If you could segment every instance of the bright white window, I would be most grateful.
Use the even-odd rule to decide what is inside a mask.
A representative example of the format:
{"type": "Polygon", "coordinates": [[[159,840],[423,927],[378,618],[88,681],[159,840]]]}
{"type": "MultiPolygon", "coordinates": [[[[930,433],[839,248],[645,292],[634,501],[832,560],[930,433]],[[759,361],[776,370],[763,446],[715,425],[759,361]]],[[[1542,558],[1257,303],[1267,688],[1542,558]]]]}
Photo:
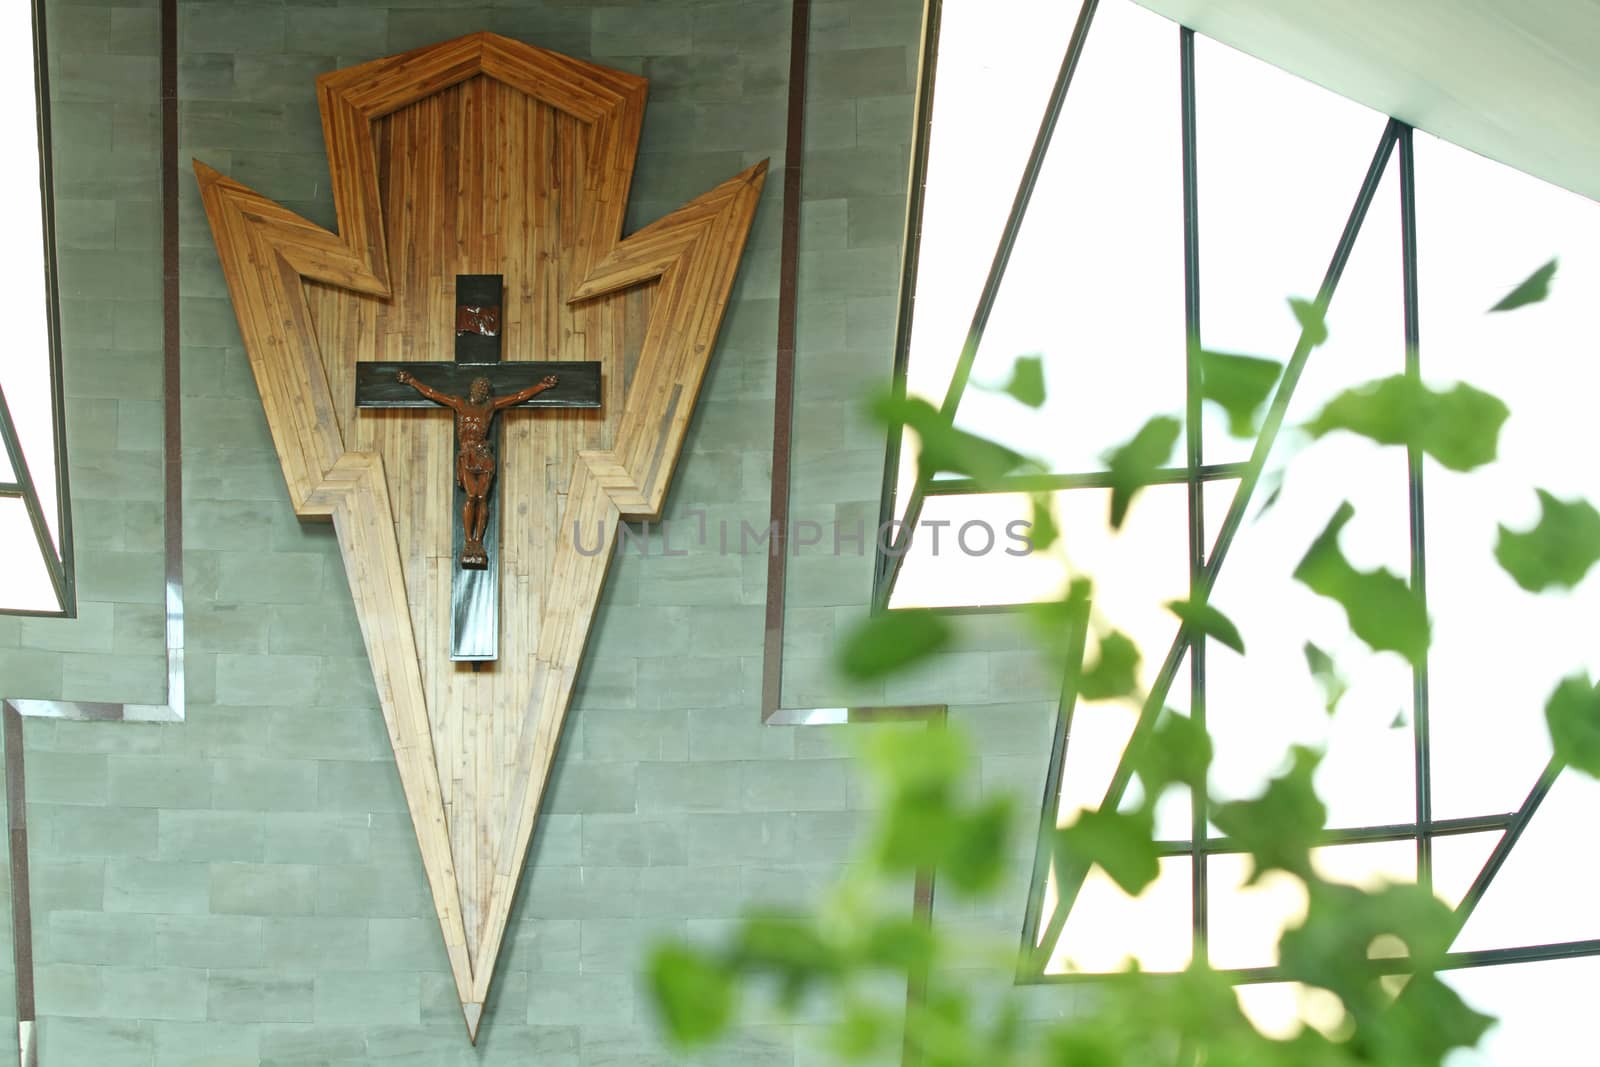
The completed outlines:
{"type": "MultiPolygon", "coordinates": [[[[1217,751],[1212,788],[1226,797],[1255,795],[1296,742],[1325,750],[1317,784],[1330,808],[1329,841],[1316,857],[1326,877],[1358,884],[1425,879],[1464,919],[1447,977],[1474,1003],[1505,1017],[1474,1064],[1562,1062],[1585,1020],[1570,991],[1592,986],[1600,940],[1593,876],[1600,785],[1554,766],[1541,709],[1559,679],[1577,669],[1600,670],[1600,579],[1592,575],[1570,595],[1523,593],[1494,561],[1497,524],[1526,530],[1539,515],[1533,487],[1600,502],[1600,472],[1589,437],[1600,383],[1589,303],[1600,286],[1600,205],[1418,132],[1120,0],[1103,0],[1083,27],[1078,4],[1041,0],[944,0],[905,378],[907,392],[954,410],[955,424],[1037,458],[1054,474],[985,494],[960,481],[917,483],[915,440],[902,441],[892,515],[922,524],[885,590],[889,607],[1005,608],[1059,597],[1076,570],[1094,576],[1099,620],[1132,636],[1145,653],[1143,687],[1185,715],[1200,694],[1217,751]],[[1328,313],[1329,343],[1312,351],[1264,469],[1289,475],[1269,510],[1270,476],[1245,503],[1237,531],[1221,534],[1255,443],[1232,438],[1214,411],[1200,420],[1198,468],[1180,443],[1166,482],[1143,490],[1119,535],[1108,530],[1104,455],[1154,414],[1186,415],[1187,292],[1195,292],[1201,346],[1287,361],[1301,334],[1285,298],[1315,296],[1343,240],[1346,255],[1328,313]],[[1414,226],[1415,301],[1421,375],[1435,385],[1467,380],[1511,406],[1496,465],[1464,476],[1427,462],[1414,480],[1404,452],[1340,434],[1314,442],[1291,430],[1345,388],[1407,369],[1406,225],[1414,226]],[[1345,499],[1357,511],[1341,542],[1355,565],[1409,575],[1421,558],[1435,640],[1423,675],[1394,653],[1374,654],[1350,634],[1341,611],[1291,578],[1306,548],[1345,499]],[[1189,594],[1191,529],[1218,570],[1213,600],[1243,631],[1249,658],[1207,641],[1202,688],[1163,603],[1189,594]],[[1051,492],[1067,558],[960,552],[952,534],[975,519],[998,531],[1029,516],[1028,493],[1051,492]],[[1015,195],[1070,40],[1083,45],[1013,242],[1003,242],[1015,195]],[[1032,411],[995,390],[1021,354],[1042,356],[1048,401],[1032,411]],[[1485,312],[1552,256],[1561,261],[1551,300],[1506,315],[1485,312]],[[1331,653],[1351,685],[1334,715],[1304,664],[1307,641],[1331,653]],[[1192,171],[1185,168],[1184,107],[1194,114],[1192,171]],[[1412,532],[1411,494],[1422,494],[1425,535],[1412,532]],[[1401,183],[1409,172],[1416,207],[1408,216],[1401,183]],[[991,279],[998,246],[1007,267],[991,279]]],[[[1119,969],[1131,960],[1150,971],[1182,969],[1200,944],[1214,966],[1249,980],[1239,994],[1264,1029],[1284,1028],[1309,1010],[1293,988],[1270,982],[1278,933],[1304,909],[1304,888],[1286,877],[1244,887],[1247,864],[1184,795],[1168,795],[1157,821],[1169,854],[1155,883],[1131,900],[1098,870],[1069,887],[1041,860],[1026,927],[1046,981],[1119,969]]],[[[1137,779],[1112,792],[1141,709],[1081,700],[1063,710],[1064,755],[1046,817],[1067,826],[1083,811],[1136,797],[1137,779]]]]}
{"type": "Polygon", "coordinates": [[[0,202],[6,205],[6,234],[0,253],[0,319],[5,335],[5,349],[0,358],[0,393],[5,401],[0,420],[0,611],[56,613],[71,609],[64,594],[63,532],[66,501],[61,500],[58,373],[52,317],[55,302],[45,241],[50,225],[42,178],[41,108],[32,4],[15,2],[0,6],[0,140],[8,149],[6,164],[0,168],[0,202]]]}

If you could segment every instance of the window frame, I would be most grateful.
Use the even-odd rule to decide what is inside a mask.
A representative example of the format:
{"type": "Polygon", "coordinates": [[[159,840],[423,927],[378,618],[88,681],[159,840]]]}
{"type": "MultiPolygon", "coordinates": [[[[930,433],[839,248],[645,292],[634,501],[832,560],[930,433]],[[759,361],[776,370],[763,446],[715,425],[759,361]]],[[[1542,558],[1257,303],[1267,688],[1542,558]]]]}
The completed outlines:
{"type": "MultiPolygon", "coordinates": [[[[1313,345],[1303,330],[1247,462],[1204,464],[1199,390],[1200,285],[1194,30],[1176,23],[1180,62],[1187,400],[1184,465],[1158,471],[1157,481],[1188,485],[1190,598],[1208,595],[1253,496],[1313,345]],[[1240,485],[1213,545],[1207,545],[1202,489],[1207,482],[1237,478],[1240,485]]],[[[1327,830],[1319,844],[1414,840],[1419,884],[1430,886],[1434,837],[1489,831],[1503,834],[1456,909],[1458,929],[1463,928],[1565,766],[1553,755],[1515,811],[1435,821],[1431,808],[1428,662],[1413,669],[1411,720],[1414,760],[1414,822],[1327,830]]],[[[1061,783],[1087,629],[1085,617],[1075,626],[1060,692],[1040,816],[1038,846],[1021,930],[1017,984],[1052,984],[1107,980],[1107,973],[1044,973],[1078,889],[1063,889],[1049,919],[1042,913],[1053,862],[1047,840],[1060,815],[1061,783]]],[[[1389,117],[1318,292],[1316,304],[1326,311],[1389,166],[1396,166],[1399,176],[1405,375],[1420,379],[1416,183],[1412,126],[1389,117]]],[[[1097,10],[1099,0],[1083,0],[984,284],[940,410],[947,420],[955,417],[1097,10]]],[[[905,397],[922,227],[943,0],[928,0],[916,98],[908,204],[891,386],[896,399],[905,397]]],[[[1069,489],[1105,484],[1102,472],[1018,475],[982,489],[959,478],[915,479],[893,543],[877,545],[872,593],[874,611],[887,611],[911,534],[929,496],[1069,489]]],[[[1241,851],[1225,838],[1208,835],[1207,799],[1194,797],[1190,838],[1162,842],[1163,855],[1190,855],[1194,952],[1205,953],[1208,933],[1207,858],[1241,851]]],[[[1127,747],[1130,752],[1152,727],[1188,654],[1191,714],[1205,724],[1205,636],[1196,637],[1181,624],[1127,747]]],[[[1600,939],[1448,953],[1441,970],[1600,955],[1600,939]]],[[[1427,606],[1423,452],[1413,445],[1407,454],[1410,583],[1427,606]]],[[[879,529],[896,529],[904,427],[887,433],[879,529]]],[[[1220,971],[1240,984],[1282,981],[1275,967],[1220,971]]],[[[1101,807],[1119,803],[1132,775],[1124,755],[1101,807]]],[[[999,604],[935,608],[948,614],[1009,613],[1027,605],[999,604]]],[[[1406,970],[1406,960],[1374,961],[1375,973],[1406,970]]]]}
{"type": "Polygon", "coordinates": [[[31,0],[32,42],[44,251],[46,315],[54,464],[59,552],[51,536],[37,490],[38,482],[27,463],[15,430],[8,400],[0,387],[0,443],[16,480],[0,484],[0,497],[21,498],[27,511],[38,548],[55,592],[59,611],[16,609],[0,604],[0,615],[54,618],[77,618],[77,604],[65,413],[65,397],[61,343],[48,64],[48,49],[43,0],[31,0]]]}

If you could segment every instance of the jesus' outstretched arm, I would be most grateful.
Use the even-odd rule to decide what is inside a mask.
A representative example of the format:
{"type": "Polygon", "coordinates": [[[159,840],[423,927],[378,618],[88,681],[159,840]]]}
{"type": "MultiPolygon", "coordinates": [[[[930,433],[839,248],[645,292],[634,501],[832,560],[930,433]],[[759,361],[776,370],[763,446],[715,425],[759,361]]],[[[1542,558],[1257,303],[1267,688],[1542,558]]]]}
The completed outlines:
{"type": "Polygon", "coordinates": [[[496,411],[517,405],[557,385],[559,381],[556,375],[548,375],[539,382],[527,388],[506,396],[494,399],[494,407],[496,411]]]}
{"type": "Polygon", "coordinates": [[[425,384],[416,379],[410,372],[403,370],[397,373],[397,380],[402,384],[409,385],[424,397],[435,402],[456,410],[462,402],[462,398],[444,393],[425,384]]]}

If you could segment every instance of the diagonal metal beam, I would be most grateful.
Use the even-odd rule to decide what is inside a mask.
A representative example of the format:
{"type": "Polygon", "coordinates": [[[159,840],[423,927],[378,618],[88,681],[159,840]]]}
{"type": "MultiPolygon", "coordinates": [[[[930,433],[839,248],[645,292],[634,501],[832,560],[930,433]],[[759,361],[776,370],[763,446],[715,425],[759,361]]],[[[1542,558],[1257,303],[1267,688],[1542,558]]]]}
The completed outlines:
{"type": "MultiPolygon", "coordinates": [[[[60,613],[69,616],[75,614],[75,604],[70,596],[68,579],[48,527],[26,457],[23,453],[3,389],[0,389],[0,441],[16,478],[17,495],[22,499],[40,556],[48,574],[60,613]]],[[[58,461],[58,467],[65,464],[58,461]]]]}
{"type": "MultiPolygon", "coordinates": [[[[1196,596],[1209,598],[1285,419],[1289,403],[1314,346],[1304,330],[1285,368],[1235,496],[1226,514],[1213,551],[1196,584],[1196,596]]],[[[1384,129],[1351,212],[1326,271],[1316,299],[1317,311],[1326,315],[1398,139],[1402,124],[1392,118],[1384,129]]],[[[1164,706],[1182,660],[1194,637],[1188,624],[1182,622],[1145,704],[1124,756],[1102,802],[1101,810],[1113,809],[1120,803],[1133,774],[1127,753],[1135,752],[1164,706]]],[[[1046,941],[1053,942],[1059,935],[1087,872],[1074,878],[1058,878],[1058,902],[1047,926],[1046,941]]],[[[1053,827],[1059,812],[1059,800],[1048,799],[1041,826],[1053,827]]]]}
{"type": "Polygon", "coordinates": [[[1556,781],[1566,764],[1552,756],[1517,812],[1513,816],[1500,840],[1455,910],[1456,935],[1463,929],[1556,781]]]}
{"type": "MultiPolygon", "coordinates": [[[[1058,812],[1065,757],[1078,695],[1077,684],[1085,648],[1089,617],[1086,604],[1085,610],[1069,623],[1071,630],[1067,637],[1065,665],[1041,807],[1058,812]]],[[[1044,972],[1054,941],[1039,939],[1039,926],[1043,900],[1053,859],[1053,837],[1056,819],[1040,820],[1035,858],[1017,965],[1017,979],[1022,982],[1044,972]]]]}

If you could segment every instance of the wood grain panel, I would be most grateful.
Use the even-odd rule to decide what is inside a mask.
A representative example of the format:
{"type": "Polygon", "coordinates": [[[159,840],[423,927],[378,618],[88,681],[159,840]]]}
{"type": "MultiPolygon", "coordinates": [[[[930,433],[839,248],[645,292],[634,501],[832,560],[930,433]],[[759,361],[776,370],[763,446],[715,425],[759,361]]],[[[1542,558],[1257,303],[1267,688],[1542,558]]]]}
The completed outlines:
{"type": "Polygon", "coordinates": [[[334,520],[468,1028],[474,1041],[620,517],[655,517],[665,498],[765,176],[762,162],[625,240],[619,239],[644,105],[645,81],[485,33],[324,75],[317,81],[340,231],[335,237],[197,162],[204,201],[296,513],[334,520]],[[355,363],[452,359],[455,275],[504,274],[504,355],[509,360],[600,362],[602,408],[506,411],[500,469],[503,658],[493,664],[455,664],[449,658],[451,492],[454,460],[447,412],[355,409],[355,363]],[[578,552],[571,531],[599,525],[605,548],[578,552]]]}

